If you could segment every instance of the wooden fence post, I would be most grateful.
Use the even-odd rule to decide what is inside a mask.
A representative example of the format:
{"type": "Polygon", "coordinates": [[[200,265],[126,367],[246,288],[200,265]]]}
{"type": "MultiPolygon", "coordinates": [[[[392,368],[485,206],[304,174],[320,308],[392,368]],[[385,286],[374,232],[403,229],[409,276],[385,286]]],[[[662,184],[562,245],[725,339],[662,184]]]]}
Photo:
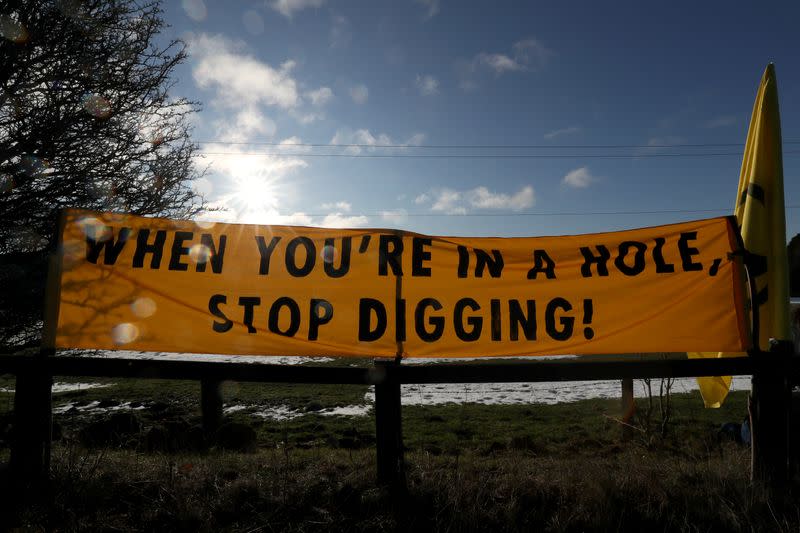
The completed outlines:
{"type": "MultiPolygon", "coordinates": [[[[52,430],[52,378],[40,369],[35,367],[29,371],[20,372],[16,378],[14,402],[14,416],[13,439],[10,460],[11,475],[19,488],[34,485],[46,480],[49,474],[52,430]]],[[[43,359],[42,355],[37,359],[43,359]]]]}
{"type": "Polygon", "coordinates": [[[43,307],[43,322],[41,347],[37,356],[32,356],[34,364],[30,368],[17,374],[16,378],[14,408],[14,433],[10,461],[11,474],[19,487],[32,486],[48,479],[50,468],[52,433],[52,378],[45,367],[48,359],[55,355],[55,348],[60,296],[60,281],[62,265],[61,242],[65,220],[63,212],[59,212],[52,247],[49,253],[43,307]]]}
{"type": "Polygon", "coordinates": [[[375,370],[378,377],[375,384],[375,410],[377,465],[377,474],[378,482],[396,488],[401,488],[405,486],[405,475],[403,453],[401,407],[401,385],[395,371],[398,365],[395,361],[375,361],[375,370]]]}
{"type": "Polygon", "coordinates": [[[622,438],[622,440],[627,441],[631,439],[632,435],[632,427],[633,417],[635,413],[633,378],[622,378],[621,401],[622,438]]]}
{"type": "Polygon", "coordinates": [[[208,439],[219,429],[222,421],[223,412],[222,381],[211,378],[203,378],[201,381],[201,407],[203,432],[208,439]]]}
{"type": "Polygon", "coordinates": [[[791,342],[781,341],[774,344],[769,353],[758,353],[754,356],[761,358],[761,362],[770,361],[767,365],[761,365],[752,375],[752,391],[749,404],[751,425],[752,479],[774,487],[784,484],[788,478],[789,422],[791,397],[790,370],[791,359],[794,349],[791,342]]]}

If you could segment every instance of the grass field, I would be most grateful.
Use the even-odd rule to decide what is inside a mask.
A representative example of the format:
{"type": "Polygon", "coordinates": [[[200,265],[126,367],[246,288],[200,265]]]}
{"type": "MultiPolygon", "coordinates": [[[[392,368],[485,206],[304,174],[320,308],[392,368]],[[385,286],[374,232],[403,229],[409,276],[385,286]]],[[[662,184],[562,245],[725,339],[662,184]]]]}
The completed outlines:
{"type": "MultiPolygon", "coordinates": [[[[32,530],[353,531],[392,530],[423,531],[642,531],[798,531],[800,516],[794,484],[772,494],[749,482],[749,448],[719,437],[721,423],[741,420],[746,410],[746,392],[734,392],[721,410],[705,410],[697,393],[674,395],[672,418],[663,437],[658,430],[657,404],[649,431],[639,418],[629,440],[622,442],[618,400],[591,400],[553,405],[501,405],[457,404],[403,407],[403,430],[406,453],[407,492],[392,492],[375,484],[374,418],[370,416],[323,416],[329,408],[364,404],[367,387],[226,383],[223,388],[225,404],[250,406],[227,415],[225,420],[253,428],[257,446],[248,453],[227,450],[222,446],[154,449],[152,435],[172,430],[188,434],[200,427],[199,386],[195,381],[79,380],[84,383],[113,385],[54,394],[54,407],[73,407],[53,416],[58,426],[50,488],[9,510],[5,524],[32,530]],[[107,411],[81,408],[94,403],[99,406],[136,408],[117,411],[135,423],[121,439],[87,439],[87,429],[114,415],[107,411]],[[279,406],[292,412],[293,419],[271,420],[255,414],[279,406]]],[[[13,394],[0,392],[0,416],[7,421],[13,394]]],[[[639,400],[639,414],[644,412],[647,402],[639,400]]],[[[0,387],[14,387],[10,380],[0,387]]]]}

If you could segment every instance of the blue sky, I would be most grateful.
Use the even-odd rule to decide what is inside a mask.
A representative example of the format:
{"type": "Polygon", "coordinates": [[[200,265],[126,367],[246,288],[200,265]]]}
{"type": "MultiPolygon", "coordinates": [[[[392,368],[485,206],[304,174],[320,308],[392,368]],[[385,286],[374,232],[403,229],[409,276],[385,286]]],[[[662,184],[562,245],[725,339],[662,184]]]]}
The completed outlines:
{"type": "MultiPolygon", "coordinates": [[[[173,94],[201,101],[204,110],[195,119],[194,139],[201,144],[209,174],[197,186],[214,205],[225,208],[214,219],[239,222],[359,227],[391,227],[438,235],[513,236],[587,233],[662,224],[732,213],[742,149],[758,82],[767,62],[776,64],[781,102],[787,206],[800,205],[800,64],[796,27],[800,14],[799,3],[691,2],[512,2],[425,0],[289,0],[219,3],[208,0],[182,0],[165,4],[166,37],[179,37],[188,42],[190,57],[179,69],[173,94]]],[[[787,237],[800,232],[800,208],[787,210],[787,237]]]]}

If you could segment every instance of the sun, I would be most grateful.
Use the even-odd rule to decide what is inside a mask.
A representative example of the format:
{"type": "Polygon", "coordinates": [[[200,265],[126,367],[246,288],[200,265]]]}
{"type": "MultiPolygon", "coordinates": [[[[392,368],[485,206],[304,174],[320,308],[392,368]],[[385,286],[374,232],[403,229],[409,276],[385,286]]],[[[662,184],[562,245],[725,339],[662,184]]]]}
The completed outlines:
{"type": "Polygon", "coordinates": [[[255,214],[275,212],[278,207],[278,183],[272,178],[268,176],[248,175],[232,177],[232,185],[234,190],[232,199],[240,210],[248,213],[255,214]]]}
{"type": "Polygon", "coordinates": [[[298,158],[279,158],[264,154],[239,153],[231,151],[227,153],[221,153],[209,161],[209,168],[219,188],[213,205],[225,212],[225,218],[231,222],[254,224],[278,224],[285,219],[285,212],[291,204],[299,199],[297,181],[288,179],[288,175],[297,169],[306,167],[306,163],[298,158]]]}
{"type": "Polygon", "coordinates": [[[274,172],[272,166],[264,162],[244,157],[228,157],[218,163],[220,172],[226,179],[225,192],[220,199],[222,207],[231,211],[237,222],[261,224],[273,222],[279,213],[282,200],[285,193],[285,185],[278,172],[274,172]]]}

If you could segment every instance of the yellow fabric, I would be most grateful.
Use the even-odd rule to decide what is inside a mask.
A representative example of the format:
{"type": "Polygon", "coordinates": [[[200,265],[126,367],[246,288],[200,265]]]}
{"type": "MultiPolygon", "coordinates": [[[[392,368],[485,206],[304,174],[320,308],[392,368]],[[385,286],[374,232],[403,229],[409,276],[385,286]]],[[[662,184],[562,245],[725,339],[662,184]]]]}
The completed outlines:
{"type": "MultiPolygon", "coordinates": [[[[745,249],[757,257],[756,263],[766,268],[755,267],[756,292],[759,303],[759,346],[762,351],[769,351],[769,339],[790,340],[788,263],[786,252],[785,217],[781,137],[777,86],[774,66],[769,64],[761,79],[752,114],[745,148],[736,198],[735,217],[740,227],[745,249]]],[[[727,396],[730,385],[730,377],[697,378],[706,407],[719,407],[727,396]]],[[[689,357],[729,357],[746,355],[741,353],[689,353],[689,357]]]]}
{"type": "Polygon", "coordinates": [[[705,407],[710,408],[720,408],[729,391],[732,380],[731,376],[716,376],[710,377],[697,378],[698,383],[701,394],[704,400],[705,407]],[[718,402],[714,400],[718,398],[718,402]]]}
{"type": "Polygon", "coordinates": [[[727,217],[619,232],[562,237],[504,238],[431,237],[392,230],[356,230],[199,223],[69,210],[65,220],[57,347],[230,354],[455,357],[652,352],[698,350],[747,350],[748,341],[743,311],[742,266],[732,253],[738,249],[734,220],[727,217]]]}

